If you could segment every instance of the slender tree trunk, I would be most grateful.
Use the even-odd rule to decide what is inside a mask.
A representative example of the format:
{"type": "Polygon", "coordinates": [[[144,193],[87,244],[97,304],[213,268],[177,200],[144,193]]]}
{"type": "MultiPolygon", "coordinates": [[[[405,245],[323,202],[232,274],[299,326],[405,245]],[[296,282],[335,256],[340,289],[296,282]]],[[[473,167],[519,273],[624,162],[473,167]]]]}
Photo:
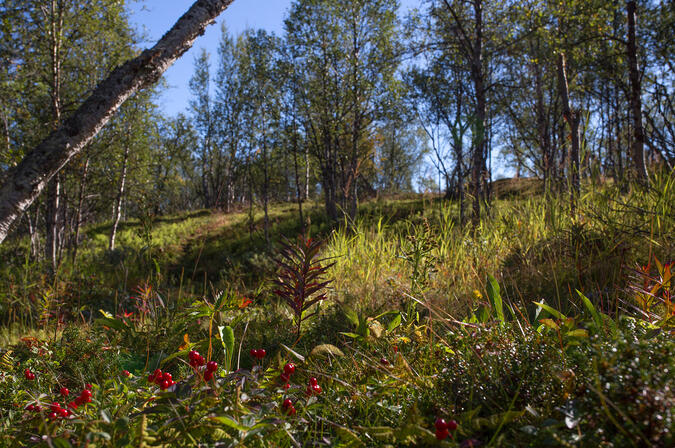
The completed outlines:
{"type": "Polygon", "coordinates": [[[40,207],[34,207],[35,211],[35,216],[33,217],[30,209],[26,212],[28,219],[30,241],[31,253],[31,258],[35,260],[39,259],[40,255],[40,239],[38,229],[39,215],[40,207]]]}
{"type": "Polygon", "coordinates": [[[46,232],[45,243],[45,256],[53,273],[57,270],[57,258],[59,243],[59,234],[58,230],[60,203],[60,192],[61,186],[59,173],[52,178],[48,185],[46,198],[45,211],[45,228],[46,232]]]}
{"type": "Polygon", "coordinates": [[[310,164],[309,149],[309,145],[305,145],[304,157],[305,161],[305,179],[304,192],[303,201],[309,199],[309,195],[310,173],[310,164]]]}
{"type": "Polygon", "coordinates": [[[114,70],[106,80],[102,81],[90,96],[64,123],[24,157],[20,164],[9,173],[5,182],[0,189],[0,243],[5,239],[11,226],[43,190],[52,177],[62,169],[100,130],[124,101],[135,92],[156,82],[170,65],[191,47],[195,40],[216,17],[231,4],[233,0],[197,0],[192,6],[160,40],[152,49],[148,50],[114,70]]]}
{"type": "Polygon", "coordinates": [[[459,208],[459,214],[460,226],[463,226],[465,222],[465,203],[464,198],[465,194],[464,181],[465,174],[463,168],[463,160],[464,156],[463,149],[463,138],[464,134],[461,119],[462,121],[463,100],[463,91],[461,83],[457,83],[455,91],[456,103],[455,126],[459,129],[457,135],[453,135],[453,143],[455,150],[455,154],[458,186],[459,208]]]}
{"type": "Polygon", "coordinates": [[[538,138],[542,160],[542,167],[544,183],[544,190],[547,195],[550,188],[550,164],[551,164],[547,120],[544,104],[544,100],[542,74],[542,68],[540,63],[536,62],[533,67],[535,82],[536,108],[538,138]]]}
{"type": "Polygon", "coordinates": [[[483,34],[482,11],[482,0],[476,0],[473,2],[474,8],[475,24],[472,60],[471,61],[471,76],[474,87],[476,101],[474,115],[475,115],[474,142],[472,166],[472,180],[474,197],[472,223],[475,228],[480,222],[481,203],[484,193],[482,190],[484,175],[486,142],[486,102],[484,78],[482,44],[483,34]]]}
{"type": "Polygon", "coordinates": [[[570,151],[569,155],[570,171],[570,190],[571,208],[573,212],[576,210],[577,201],[580,191],[580,179],[579,175],[580,161],[580,142],[579,135],[580,115],[578,111],[572,109],[570,105],[569,91],[567,77],[565,55],[561,52],[558,56],[558,74],[559,90],[563,111],[563,116],[570,129],[570,151]]]}
{"type": "Polygon", "coordinates": [[[293,97],[293,112],[292,143],[294,167],[294,175],[296,190],[296,198],[298,205],[298,212],[302,235],[306,235],[305,225],[302,206],[302,197],[303,195],[299,178],[298,159],[298,140],[296,116],[295,114],[296,110],[295,94],[293,97]]]}
{"type": "Polygon", "coordinates": [[[262,146],[263,168],[263,197],[264,219],[264,235],[267,247],[270,248],[269,223],[269,215],[268,211],[269,199],[269,180],[268,157],[268,151],[265,131],[266,127],[265,117],[263,112],[263,139],[262,146]]]}
{"type": "Polygon", "coordinates": [[[9,120],[8,115],[5,110],[4,104],[0,98],[0,114],[2,119],[3,139],[5,150],[8,155],[11,153],[11,142],[9,126],[9,120]]]}
{"type": "Polygon", "coordinates": [[[127,135],[127,140],[124,151],[122,166],[118,187],[117,195],[113,211],[113,215],[112,226],[109,243],[109,250],[114,250],[117,230],[122,214],[122,207],[124,199],[126,179],[128,168],[128,160],[130,151],[129,144],[129,135],[127,135]]]}
{"type": "MultiPolygon", "coordinates": [[[[61,84],[61,56],[63,13],[62,5],[55,0],[51,0],[47,19],[49,28],[48,33],[50,41],[51,83],[50,88],[52,115],[52,121],[51,125],[53,130],[57,130],[61,122],[61,100],[60,96],[61,84]]],[[[50,181],[47,188],[47,196],[45,214],[46,233],[45,244],[45,255],[53,274],[58,269],[58,254],[60,246],[59,236],[60,216],[60,197],[61,189],[60,176],[56,175],[50,181]]]]}
{"type": "Polygon", "coordinates": [[[641,85],[639,69],[637,58],[636,37],[636,0],[629,0],[626,5],[627,11],[628,33],[627,58],[629,72],[630,88],[629,99],[633,122],[633,140],[631,145],[632,169],[633,177],[642,183],[646,182],[648,176],[645,164],[644,147],[645,135],[642,120],[641,85]]]}
{"type": "Polygon", "coordinates": [[[75,265],[77,257],[77,253],[79,248],[80,231],[82,222],[82,214],[88,174],[89,164],[89,156],[87,155],[80,177],[80,181],[78,197],[78,203],[74,226],[75,226],[72,247],[73,247],[71,256],[73,265],[75,265]]]}

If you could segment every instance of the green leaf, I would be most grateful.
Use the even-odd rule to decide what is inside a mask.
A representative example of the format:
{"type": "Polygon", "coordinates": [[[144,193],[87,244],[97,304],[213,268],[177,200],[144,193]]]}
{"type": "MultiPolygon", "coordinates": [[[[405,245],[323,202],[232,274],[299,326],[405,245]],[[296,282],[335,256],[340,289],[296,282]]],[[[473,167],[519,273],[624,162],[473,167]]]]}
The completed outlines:
{"type": "Polygon", "coordinates": [[[340,332],[340,334],[351,338],[358,339],[358,338],[362,338],[362,336],[358,334],[350,332],[340,332]]]}
{"type": "Polygon", "coordinates": [[[487,283],[487,294],[491,304],[497,315],[497,318],[502,326],[504,325],[505,319],[502,299],[500,293],[500,288],[496,280],[492,275],[488,274],[487,283]]]}
{"type": "Polygon", "coordinates": [[[576,289],[576,291],[582,301],[584,305],[591,315],[595,323],[597,329],[599,332],[602,328],[602,320],[599,314],[592,303],[583,293],[576,289]]]}
{"type": "Polygon", "coordinates": [[[245,432],[251,429],[238,423],[232,419],[226,416],[215,416],[208,418],[211,420],[222,424],[232,429],[245,432]]]}
{"type": "Polygon", "coordinates": [[[583,329],[576,329],[565,333],[569,337],[588,338],[589,336],[587,330],[583,329]]]}
{"type": "Polygon", "coordinates": [[[396,317],[388,324],[387,329],[387,333],[391,332],[399,326],[400,326],[402,318],[400,313],[396,315],[396,317]]]}
{"type": "Polygon", "coordinates": [[[540,323],[552,329],[557,331],[559,330],[559,326],[556,323],[556,322],[549,318],[542,318],[544,319],[540,319],[540,323]]]}
{"type": "Polygon", "coordinates": [[[235,340],[233,328],[229,326],[218,326],[218,329],[225,354],[225,367],[228,372],[231,370],[231,362],[233,357],[234,351],[235,340]]]}
{"type": "Polygon", "coordinates": [[[563,314],[548,305],[544,303],[538,302],[532,302],[550,314],[558,319],[563,320],[567,319],[567,317],[563,314]]]}
{"type": "Polygon", "coordinates": [[[178,351],[168,356],[160,361],[160,366],[164,366],[167,362],[180,356],[188,353],[188,349],[183,351],[178,351]]]}

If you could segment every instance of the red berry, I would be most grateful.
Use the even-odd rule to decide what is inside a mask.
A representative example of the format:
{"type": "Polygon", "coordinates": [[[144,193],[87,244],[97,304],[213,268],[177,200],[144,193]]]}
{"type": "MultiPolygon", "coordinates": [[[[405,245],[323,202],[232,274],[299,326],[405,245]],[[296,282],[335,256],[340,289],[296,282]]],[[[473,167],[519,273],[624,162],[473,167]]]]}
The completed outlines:
{"type": "Polygon", "coordinates": [[[89,390],[90,392],[93,388],[93,387],[90,383],[86,383],[88,384],[85,384],[85,389],[89,390]]]}
{"type": "Polygon", "coordinates": [[[446,424],[446,428],[451,431],[455,431],[457,429],[458,425],[456,421],[455,420],[451,420],[446,424]]]}
{"type": "Polygon", "coordinates": [[[81,392],[80,397],[84,400],[82,401],[88,402],[91,400],[92,394],[91,390],[87,389],[86,389],[81,392]]]}
{"type": "Polygon", "coordinates": [[[389,366],[390,364],[390,363],[387,359],[383,357],[382,359],[381,357],[380,363],[385,366],[389,366]]]}
{"type": "Polygon", "coordinates": [[[60,390],[60,394],[65,397],[69,395],[69,389],[62,387],[60,390]]]}
{"type": "Polygon", "coordinates": [[[266,350],[264,349],[261,349],[257,350],[257,355],[258,359],[263,359],[266,355],[266,350]]]}
{"type": "Polygon", "coordinates": [[[58,417],[57,416],[56,412],[51,412],[48,417],[50,418],[48,419],[54,420],[58,417]]]}
{"type": "Polygon", "coordinates": [[[203,366],[206,362],[205,358],[204,357],[200,355],[198,359],[199,363],[198,364],[199,366],[203,366]]]}
{"type": "Polygon", "coordinates": [[[35,408],[36,407],[32,404],[31,404],[26,407],[26,410],[31,411],[33,411],[35,408]]]}
{"type": "Polygon", "coordinates": [[[35,374],[31,372],[28,378],[28,380],[32,380],[31,381],[35,379],[35,374]]]}
{"type": "Polygon", "coordinates": [[[53,412],[58,412],[59,409],[61,409],[61,405],[57,402],[53,402],[50,406],[50,410],[53,412]]]}
{"type": "Polygon", "coordinates": [[[322,393],[322,388],[318,384],[314,386],[313,385],[313,390],[314,394],[318,395],[322,393]]]}
{"type": "Polygon", "coordinates": [[[211,372],[215,372],[218,368],[218,364],[215,361],[211,361],[207,363],[206,370],[211,372]]]}
{"type": "Polygon", "coordinates": [[[153,383],[155,378],[154,374],[149,374],[147,380],[149,383],[153,383]]]}
{"type": "Polygon", "coordinates": [[[37,412],[40,412],[42,409],[43,408],[39,405],[35,405],[34,409],[36,413],[37,412]]]}
{"type": "Polygon", "coordinates": [[[250,349],[250,353],[251,357],[256,358],[258,358],[258,350],[256,349],[250,349]]]}
{"type": "Polygon", "coordinates": [[[73,401],[72,400],[69,404],[68,402],[68,408],[75,409],[79,408],[78,407],[77,400],[73,401]]]}
{"type": "Polygon", "coordinates": [[[210,381],[213,377],[213,372],[209,370],[208,370],[204,372],[204,380],[206,381],[210,381]]]}
{"type": "Polygon", "coordinates": [[[60,416],[66,418],[69,414],[67,409],[60,408],[57,412],[59,415],[60,416]]]}
{"type": "Polygon", "coordinates": [[[291,416],[296,414],[296,410],[294,406],[292,405],[287,408],[286,407],[286,411],[287,415],[291,416]]]}
{"type": "Polygon", "coordinates": [[[172,375],[168,372],[165,372],[162,376],[162,380],[167,382],[170,383],[171,383],[172,379],[172,375]]]}
{"type": "Polygon", "coordinates": [[[309,384],[312,386],[316,386],[318,384],[318,380],[314,377],[311,377],[309,380],[309,384]]]}
{"type": "Polygon", "coordinates": [[[283,401],[282,406],[283,409],[286,409],[293,406],[293,403],[291,399],[288,398],[283,401]]]}
{"type": "Polygon", "coordinates": [[[169,381],[165,380],[163,380],[160,384],[160,388],[163,390],[167,389],[170,385],[169,381]]]}
{"type": "Polygon", "coordinates": [[[441,430],[448,429],[448,425],[444,418],[438,418],[437,419],[435,422],[435,429],[437,430],[441,430]]]}
{"type": "Polygon", "coordinates": [[[122,375],[126,377],[130,377],[131,374],[130,373],[128,370],[123,370],[122,373],[122,375]]]}
{"type": "Polygon", "coordinates": [[[197,351],[193,350],[189,352],[189,358],[191,361],[194,360],[198,359],[200,355],[197,351]]]}
{"type": "Polygon", "coordinates": [[[289,383],[285,383],[283,387],[284,390],[288,390],[290,388],[290,384],[289,383]]]}
{"type": "Polygon", "coordinates": [[[439,440],[443,440],[448,437],[449,433],[450,432],[446,429],[437,429],[435,434],[437,439],[439,440]]]}
{"type": "Polygon", "coordinates": [[[24,375],[27,380],[33,380],[35,377],[33,373],[27,368],[26,368],[24,372],[24,375]]]}
{"type": "Polygon", "coordinates": [[[287,363],[284,367],[284,374],[285,374],[290,377],[295,371],[296,366],[292,363],[287,363]]]}

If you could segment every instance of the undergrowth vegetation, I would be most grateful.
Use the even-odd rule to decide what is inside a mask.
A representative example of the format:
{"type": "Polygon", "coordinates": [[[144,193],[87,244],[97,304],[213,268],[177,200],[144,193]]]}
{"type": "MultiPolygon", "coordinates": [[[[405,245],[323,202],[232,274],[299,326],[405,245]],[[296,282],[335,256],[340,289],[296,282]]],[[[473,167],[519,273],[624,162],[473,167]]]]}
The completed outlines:
{"type": "Polygon", "coordinates": [[[576,216],[569,215],[564,199],[527,194],[498,199],[476,229],[458,224],[456,204],[433,198],[380,199],[362,205],[357,221],[332,229],[317,207],[309,207],[307,222],[300,223],[291,205],[277,205],[271,212],[273,238],[269,248],[261,234],[260,216],[201,213],[174,217],[147,217],[120,230],[119,249],[106,253],[103,227],[88,229],[89,241],[76,265],[67,260],[52,278],[28,260],[22,241],[2,247],[1,291],[0,438],[1,446],[136,446],[585,446],[672,446],[675,442],[675,393],[672,382],[675,365],[673,282],[675,243],[675,184],[672,175],[655,179],[652,188],[626,192],[604,184],[582,196],[576,216]],[[306,225],[311,239],[299,235],[306,225]]]}

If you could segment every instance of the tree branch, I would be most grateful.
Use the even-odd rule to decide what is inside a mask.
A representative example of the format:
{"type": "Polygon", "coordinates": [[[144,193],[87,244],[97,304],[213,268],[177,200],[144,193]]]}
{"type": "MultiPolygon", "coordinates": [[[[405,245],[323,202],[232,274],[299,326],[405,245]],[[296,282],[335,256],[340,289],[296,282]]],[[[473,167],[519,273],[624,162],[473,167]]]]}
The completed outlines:
{"type": "Polygon", "coordinates": [[[13,222],[17,220],[39,195],[52,177],[62,169],[102,128],[126,99],[136,92],[156,82],[168,67],[191,47],[198,36],[202,35],[208,25],[214,22],[215,18],[231,4],[234,0],[197,0],[192,6],[154,46],[114,70],[107,79],[100,83],[89,98],[62,124],[29,153],[24,158],[19,164],[9,172],[5,182],[0,189],[0,244],[4,241],[13,222]]]}

